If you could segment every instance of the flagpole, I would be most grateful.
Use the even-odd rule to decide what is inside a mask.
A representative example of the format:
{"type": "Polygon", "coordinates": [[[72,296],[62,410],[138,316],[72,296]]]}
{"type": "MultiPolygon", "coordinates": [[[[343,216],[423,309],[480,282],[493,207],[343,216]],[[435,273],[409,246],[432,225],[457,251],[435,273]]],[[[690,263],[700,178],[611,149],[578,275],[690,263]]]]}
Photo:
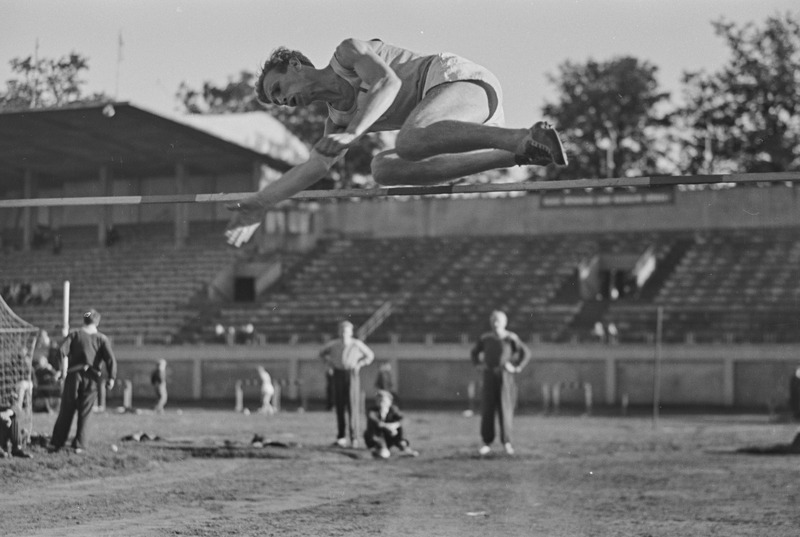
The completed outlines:
{"type": "Polygon", "coordinates": [[[120,67],[122,60],[122,52],[123,44],[122,31],[120,30],[118,34],[118,51],[116,69],[116,81],[114,100],[117,101],[119,97],[119,87],[120,71],[120,67]]]}

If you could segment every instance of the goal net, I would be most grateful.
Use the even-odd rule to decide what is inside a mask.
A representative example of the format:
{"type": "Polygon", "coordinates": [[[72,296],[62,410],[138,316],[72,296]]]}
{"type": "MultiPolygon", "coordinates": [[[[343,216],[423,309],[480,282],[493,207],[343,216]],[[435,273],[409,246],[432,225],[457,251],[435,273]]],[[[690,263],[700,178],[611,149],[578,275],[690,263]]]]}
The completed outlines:
{"type": "Polygon", "coordinates": [[[30,431],[30,427],[32,403],[32,358],[39,330],[38,328],[25,321],[15,314],[0,296],[0,405],[9,406],[18,403],[23,409],[25,415],[18,417],[20,427],[30,431]]]}

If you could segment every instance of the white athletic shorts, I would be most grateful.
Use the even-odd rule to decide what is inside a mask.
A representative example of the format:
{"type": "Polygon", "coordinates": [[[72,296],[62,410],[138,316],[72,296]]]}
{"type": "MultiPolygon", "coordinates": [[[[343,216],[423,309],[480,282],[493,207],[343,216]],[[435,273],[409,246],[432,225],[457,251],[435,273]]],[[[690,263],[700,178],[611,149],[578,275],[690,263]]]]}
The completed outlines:
{"type": "Polygon", "coordinates": [[[491,116],[483,123],[487,125],[503,126],[505,122],[503,106],[503,94],[499,81],[494,74],[487,69],[462,57],[449,53],[441,53],[434,57],[429,67],[423,88],[423,95],[427,94],[432,88],[444,83],[458,81],[476,81],[486,90],[489,100],[491,116]]]}

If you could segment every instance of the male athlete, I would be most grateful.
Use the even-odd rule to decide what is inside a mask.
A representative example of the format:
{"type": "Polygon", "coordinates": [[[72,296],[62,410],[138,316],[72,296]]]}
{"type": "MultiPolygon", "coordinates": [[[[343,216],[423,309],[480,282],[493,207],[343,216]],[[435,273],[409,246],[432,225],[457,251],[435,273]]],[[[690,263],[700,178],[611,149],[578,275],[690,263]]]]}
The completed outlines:
{"type": "Polygon", "coordinates": [[[269,207],[309,187],[325,176],[332,165],[361,137],[371,131],[398,130],[395,148],[376,154],[371,165],[374,180],[383,185],[430,185],[489,170],[520,165],[567,165],[567,157],[556,131],[547,122],[538,122],[528,129],[505,128],[502,90],[496,77],[483,67],[453,54],[423,55],[376,40],[366,41],[350,38],[339,44],[327,66],[319,70],[299,51],[278,48],[265,63],[256,85],[257,98],[261,103],[288,106],[305,106],[319,100],[327,103],[329,113],[323,137],[315,145],[308,161],[295,167],[257,193],[229,206],[235,213],[225,233],[229,243],[238,246],[248,241],[269,207]]]}

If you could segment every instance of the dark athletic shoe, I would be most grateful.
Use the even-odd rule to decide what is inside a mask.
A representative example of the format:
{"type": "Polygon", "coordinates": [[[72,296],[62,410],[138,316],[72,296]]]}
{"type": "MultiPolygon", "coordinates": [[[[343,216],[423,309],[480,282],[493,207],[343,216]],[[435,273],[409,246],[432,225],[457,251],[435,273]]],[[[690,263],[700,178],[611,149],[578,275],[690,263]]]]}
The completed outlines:
{"type": "Polygon", "coordinates": [[[17,450],[12,450],[11,454],[13,457],[29,459],[32,458],[32,455],[20,449],[15,449],[17,450]]]}
{"type": "Polygon", "coordinates": [[[554,128],[547,122],[541,121],[534,124],[529,130],[528,134],[523,141],[516,155],[516,163],[522,165],[546,165],[553,163],[559,166],[566,166],[568,163],[568,159],[558,134],[554,128]]]}

